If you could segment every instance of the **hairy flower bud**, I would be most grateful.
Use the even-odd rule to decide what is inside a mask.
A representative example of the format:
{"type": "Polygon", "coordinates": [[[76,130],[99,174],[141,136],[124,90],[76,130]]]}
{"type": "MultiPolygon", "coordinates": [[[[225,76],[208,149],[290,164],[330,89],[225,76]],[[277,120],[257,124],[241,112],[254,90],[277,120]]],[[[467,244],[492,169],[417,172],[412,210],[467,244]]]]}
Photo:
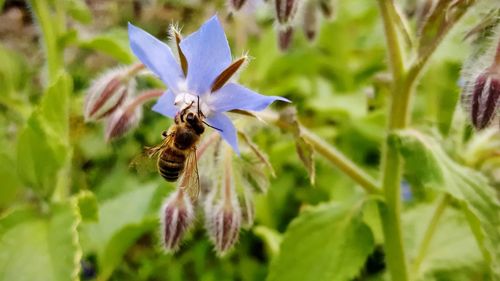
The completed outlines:
{"type": "Polygon", "coordinates": [[[142,107],[138,104],[137,104],[132,100],[119,107],[108,117],[105,128],[105,139],[108,143],[111,140],[118,138],[124,135],[139,124],[139,122],[142,117],[142,107]]]}
{"type": "Polygon", "coordinates": [[[485,73],[478,76],[475,82],[474,89],[472,94],[471,115],[471,119],[474,126],[478,129],[482,129],[492,122],[498,114],[500,95],[500,75],[497,73],[485,73]]]}
{"type": "Polygon", "coordinates": [[[275,0],[275,6],[276,16],[277,20],[280,25],[287,25],[291,23],[294,19],[296,15],[298,8],[299,0],[275,0]]]}
{"type": "Polygon", "coordinates": [[[305,4],[304,4],[302,25],[303,31],[306,37],[309,41],[313,41],[315,38],[319,27],[318,22],[318,13],[316,3],[317,5],[316,0],[307,0],[305,4]]]}
{"type": "Polygon", "coordinates": [[[88,91],[84,106],[84,117],[86,122],[101,120],[102,118],[110,115],[120,107],[126,99],[129,94],[135,90],[135,80],[131,79],[125,78],[128,70],[127,68],[120,67],[111,70],[105,73],[93,82],[88,91]]]}
{"type": "Polygon", "coordinates": [[[212,214],[211,214],[208,223],[208,233],[215,247],[216,253],[222,256],[227,253],[238,240],[241,226],[242,216],[240,208],[238,204],[235,201],[234,204],[226,204],[222,203],[215,206],[212,214]]]}
{"type": "Polygon", "coordinates": [[[168,197],[163,204],[160,215],[161,221],[161,237],[164,248],[169,252],[174,252],[178,249],[183,236],[192,225],[194,220],[194,209],[193,204],[188,195],[181,189],[178,189],[168,197]]]}
{"type": "Polygon", "coordinates": [[[229,3],[230,7],[236,11],[240,10],[244,4],[245,4],[246,0],[229,0],[229,3]]]}
{"type": "Polygon", "coordinates": [[[319,0],[319,7],[322,14],[326,19],[334,19],[335,17],[335,9],[336,3],[334,1],[336,0],[319,0]]]}
{"type": "Polygon", "coordinates": [[[278,31],[278,45],[280,49],[280,50],[284,51],[288,50],[291,44],[293,37],[293,28],[289,26],[283,29],[281,27],[278,31]]]}

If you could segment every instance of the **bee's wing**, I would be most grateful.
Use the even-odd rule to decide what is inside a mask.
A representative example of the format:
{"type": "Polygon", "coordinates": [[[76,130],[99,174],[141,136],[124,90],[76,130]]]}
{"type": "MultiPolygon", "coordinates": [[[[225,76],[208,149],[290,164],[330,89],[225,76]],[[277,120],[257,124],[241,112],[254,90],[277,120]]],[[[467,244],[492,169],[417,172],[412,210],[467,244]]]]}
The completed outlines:
{"type": "Polygon", "coordinates": [[[168,134],[161,143],[152,147],[145,147],[142,153],[133,158],[129,166],[129,167],[133,168],[139,172],[139,174],[144,175],[150,172],[156,171],[158,170],[157,165],[157,160],[162,151],[166,148],[170,146],[174,139],[173,134],[168,134]]]}
{"type": "Polygon", "coordinates": [[[199,195],[200,189],[200,184],[198,170],[196,152],[196,148],[192,148],[187,157],[186,162],[183,174],[181,179],[179,182],[179,186],[188,193],[192,200],[196,201],[199,195]]]}

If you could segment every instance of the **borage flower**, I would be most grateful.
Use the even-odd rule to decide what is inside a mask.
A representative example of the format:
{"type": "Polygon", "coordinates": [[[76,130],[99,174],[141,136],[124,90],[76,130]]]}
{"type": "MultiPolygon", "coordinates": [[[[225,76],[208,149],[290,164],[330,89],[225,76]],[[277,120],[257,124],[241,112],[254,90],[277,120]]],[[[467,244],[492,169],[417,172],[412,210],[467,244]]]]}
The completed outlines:
{"type": "Polygon", "coordinates": [[[206,121],[210,126],[217,128],[222,137],[231,145],[235,152],[239,154],[236,130],[231,120],[223,113],[233,110],[242,110],[259,111],[264,109],[273,102],[277,100],[289,102],[286,98],[275,96],[264,96],[229,80],[247,60],[246,55],[233,62],[227,39],[217,16],[213,16],[197,31],[183,39],[174,28],[173,34],[175,38],[180,59],[180,63],[177,62],[168,46],[143,30],[129,23],[129,37],[132,50],[139,59],[168,86],[168,90],[164,93],[153,107],[153,110],[172,119],[181,110],[187,106],[192,105],[195,110],[200,110],[206,121]]]}

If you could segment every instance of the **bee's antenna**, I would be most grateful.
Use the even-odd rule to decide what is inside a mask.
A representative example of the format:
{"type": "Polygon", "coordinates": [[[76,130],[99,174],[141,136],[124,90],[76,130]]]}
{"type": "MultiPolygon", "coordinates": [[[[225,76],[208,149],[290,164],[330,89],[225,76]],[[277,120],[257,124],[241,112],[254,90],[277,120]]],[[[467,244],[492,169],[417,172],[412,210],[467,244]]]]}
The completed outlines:
{"type": "Polygon", "coordinates": [[[202,121],[203,123],[209,127],[210,127],[221,132],[223,132],[223,130],[210,125],[204,121],[202,121]]]}

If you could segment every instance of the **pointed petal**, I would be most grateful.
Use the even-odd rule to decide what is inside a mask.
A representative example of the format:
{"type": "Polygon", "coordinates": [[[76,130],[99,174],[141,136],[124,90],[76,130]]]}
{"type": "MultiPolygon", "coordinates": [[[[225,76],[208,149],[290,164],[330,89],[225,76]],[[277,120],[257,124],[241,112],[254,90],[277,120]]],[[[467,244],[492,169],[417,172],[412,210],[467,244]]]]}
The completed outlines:
{"type": "Polygon", "coordinates": [[[171,90],[167,90],[158,100],[154,106],[153,105],[152,110],[170,118],[174,118],[177,112],[178,112],[178,108],[174,106],[175,99],[175,95],[171,90]]]}
{"type": "Polygon", "coordinates": [[[219,112],[213,114],[206,119],[209,125],[221,130],[219,133],[226,142],[231,145],[236,154],[240,154],[237,141],[237,134],[236,129],[233,124],[229,117],[219,112]]]}
{"type": "Polygon", "coordinates": [[[208,98],[208,104],[212,107],[214,111],[221,112],[229,111],[234,109],[258,111],[263,110],[273,102],[277,100],[288,102],[290,102],[288,99],[277,96],[267,96],[259,94],[247,88],[235,83],[228,83],[219,90],[211,94],[208,98]]]}
{"type": "Polygon", "coordinates": [[[181,41],[180,46],[187,59],[188,63],[187,85],[191,91],[200,95],[209,92],[213,82],[218,75],[231,64],[231,54],[226,35],[216,15],[209,20],[196,32],[187,37],[181,41]]]}
{"type": "Polygon", "coordinates": [[[172,90],[177,91],[179,82],[185,79],[181,68],[175,59],[169,47],[165,44],[143,30],[129,23],[128,28],[130,46],[133,52],[139,59],[143,63],[165,83],[172,90]]]}

